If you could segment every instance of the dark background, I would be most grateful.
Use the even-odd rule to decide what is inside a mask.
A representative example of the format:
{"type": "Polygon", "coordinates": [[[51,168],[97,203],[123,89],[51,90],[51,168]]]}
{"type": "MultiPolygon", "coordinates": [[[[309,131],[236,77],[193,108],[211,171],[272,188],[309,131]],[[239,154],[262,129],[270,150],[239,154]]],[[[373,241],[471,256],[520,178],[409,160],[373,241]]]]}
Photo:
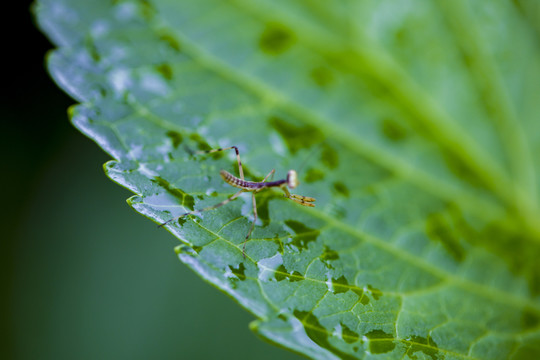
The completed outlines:
{"type": "Polygon", "coordinates": [[[65,110],[75,102],[57,88],[45,70],[44,55],[53,47],[35,26],[28,1],[17,1],[7,16],[13,21],[5,23],[2,57],[4,73],[1,99],[2,187],[2,238],[0,252],[0,268],[3,286],[0,306],[2,323],[0,359],[229,359],[296,359],[300,357],[265,343],[249,331],[248,324],[254,318],[232,300],[199,278],[177,259],[172,248],[179,243],[175,238],[129,208],[125,201],[132,194],[109,180],[103,173],[102,164],[111,159],[99,147],[71,126],[65,110]]]}

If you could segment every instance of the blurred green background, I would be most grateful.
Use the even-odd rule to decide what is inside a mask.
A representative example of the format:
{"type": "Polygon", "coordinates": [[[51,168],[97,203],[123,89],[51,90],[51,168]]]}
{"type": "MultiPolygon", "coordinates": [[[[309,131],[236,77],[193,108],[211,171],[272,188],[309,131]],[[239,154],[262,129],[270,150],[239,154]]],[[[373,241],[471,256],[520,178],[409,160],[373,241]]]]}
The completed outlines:
{"type": "Polygon", "coordinates": [[[130,209],[125,200],[132,194],[106,178],[101,167],[110,158],[91,141],[75,130],[67,120],[66,109],[75,102],[61,92],[47,75],[44,65],[44,54],[53,47],[36,28],[29,10],[30,1],[18,1],[16,12],[10,15],[16,19],[17,29],[10,31],[5,48],[14,50],[2,56],[8,73],[1,102],[4,166],[2,171],[3,227],[6,236],[2,236],[1,263],[4,288],[1,299],[2,318],[1,359],[250,359],[299,359],[296,355],[263,342],[247,326],[254,318],[229,298],[202,280],[177,260],[173,249],[177,242],[173,236],[130,209]]]}

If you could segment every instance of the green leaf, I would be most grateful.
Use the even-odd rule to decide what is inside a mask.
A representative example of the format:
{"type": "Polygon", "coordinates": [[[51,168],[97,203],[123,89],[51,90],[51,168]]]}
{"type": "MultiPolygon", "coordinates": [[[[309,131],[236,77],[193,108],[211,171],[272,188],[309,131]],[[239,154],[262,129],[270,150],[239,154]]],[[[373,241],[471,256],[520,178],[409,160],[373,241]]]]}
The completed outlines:
{"type": "Polygon", "coordinates": [[[183,218],[166,226],[182,243],[175,249],[182,261],[258,317],[251,328],[266,339],[313,358],[519,359],[540,357],[540,212],[539,208],[540,126],[538,121],[540,85],[540,35],[536,2],[448,1],[265,1],[173,0],[121,1],[41,0],[36,9],[40,26],[59,47],[47,58],[50,72],[59,85],[81,103],[70,111],[73,123],[115,159],[104,166],[109,177],[137,194],[128,201],[135,210],[160,224],[187,211],[219,203],[236,192],[219,178],[220,168],[237,175],[235,154],[193,155],[193,151],[238,145],[248,180],[260,180],[273,168],[278,178],[284,178],[288,169],[298,169],[301,183],[297,193],[317,198],[317,208],[302,207],[272,190],[257,194],[259,219],[242,257],[242,244],[252,221],[250,195],[216,210],[183,218]]]}

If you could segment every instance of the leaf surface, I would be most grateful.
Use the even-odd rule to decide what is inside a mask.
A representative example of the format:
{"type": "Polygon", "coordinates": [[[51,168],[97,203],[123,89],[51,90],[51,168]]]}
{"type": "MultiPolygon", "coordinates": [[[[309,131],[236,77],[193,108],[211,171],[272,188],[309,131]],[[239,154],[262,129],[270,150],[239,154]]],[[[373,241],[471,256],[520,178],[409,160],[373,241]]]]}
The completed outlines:
{"type": "Polygon", "coordinates": [[[540,223],[539,208],[540,126],[538,121],[540,85],[539,33],[532,10],[534,2],[446,1],[337,1],[330,4],[314,1],[175,1],[171,0],[123,1],[41,0],[36,8],[39,24],[58,47],[48,58],[49,71],[60,86],[81,103],[70,111],[73,123],[115,159],[104,166],[108,177],[137,194],[128,201],[135,210],[159,223],[188,211],[216,204],[236,192],[219,177],[220,168],[238,175],[234,154],[194,155],[194,151],[236,145],[240,151],[247,179],[259,181],[273,168],[277,179],[285,178],[287,169],[298,169],[301,185],[295,192],[317,198],[317,208],[301,207],[275,191],[257,193],[258,221],[242,257],[243,241],[253,219],[249,194],[221,208],[172,222],[166,228],[182,242],[176,250],[181,260],[258,317],[251,329],[269,340],[313,358],[506,359],[540,356],[540,223]]]}

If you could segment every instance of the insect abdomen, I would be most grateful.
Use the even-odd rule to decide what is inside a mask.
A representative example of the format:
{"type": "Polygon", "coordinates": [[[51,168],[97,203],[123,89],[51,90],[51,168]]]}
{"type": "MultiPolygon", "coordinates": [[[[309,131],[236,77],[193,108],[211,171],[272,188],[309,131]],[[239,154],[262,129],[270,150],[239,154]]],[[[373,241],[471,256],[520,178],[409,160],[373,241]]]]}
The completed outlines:
{"type": "Polygon", "coordinates": [[[234,187],[248,190],[252,190],[256,187],[253,182],[246,181],[236,177],[228,172],[224,170],[220,170],[220,174],[224,181],[234,187]]]}

